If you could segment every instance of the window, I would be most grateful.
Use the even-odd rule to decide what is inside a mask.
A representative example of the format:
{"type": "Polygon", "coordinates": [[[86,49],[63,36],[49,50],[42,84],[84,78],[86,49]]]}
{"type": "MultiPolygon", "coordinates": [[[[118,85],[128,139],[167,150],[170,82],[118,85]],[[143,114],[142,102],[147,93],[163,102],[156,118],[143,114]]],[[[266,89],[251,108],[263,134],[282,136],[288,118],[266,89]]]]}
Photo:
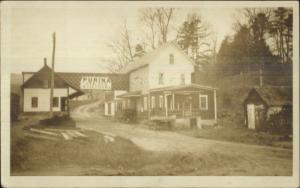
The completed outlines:
{"type": "Polygon", "coordinates": [[[154,108],[155,108],[155,96],[151,96],[151,107],[154,108]]]}
{"type": "Polygon", "coordinates": [[[164,81],[164,74],[163,73],[159,73],[159,84],[162,85],[164,81]]]}
{"type": "Polygon", "coordinates": [[[174,64],[174,54],[170,54],[169,57],[169,62],[170,64],[174,64]]]}
{"type": "Polygon", "coordinates": [[[54,107],[59,107],[59,98],[57,97],[53,97],[53,102],[52,100],[53,104],[52,102],[53,106],[54,107]]]}
{"type": "Polygon", "coordinates": [[[127,109],[130,109],[131,107],[130,99],[127,99],[127,109]]]}
{"type": "Polygon", "coordinates": [[[43,84],[44,88],[49,88],[49,80],[43,80],[43,84]]]}
{"type": "Polygon", "coordinates": [[[185,83],[185,75],[183,74],[181,74],[181,84],[184,85],[185,83]]]}
{"type": "Polygon", "coordinates": [[[163,108],[163,96],[161,94],[159,97],[159,107],[162,108],[163,108]]]}
{"type": "Polygon", "coordinates": [[[108,115],[111,115],[111,103],[108,103],[108,113],[107,111],[108,115]]]}
{"type": "Polygon", "coordinates": [[[122,102],[122,109],[126,109],[126,101],[124,99],[122,102]]]}
{"type": "Polygon", "coordinates": [[[208,108],[208,96],[206,95],[200,95],[199,97],[200,109],[203,110],[207,110],[208,108]]]}
{"type": "Polygon", "coordinates": [[[144,103],[143,107],[144,105],[144,110],[147,110],[148,104],[147,97],[144,97],[144,103]]]}
{"type": "Polygon", "coordinates": [[[32,97],[31,100],[31,107],[33,108],[37,108],[38,106],[38,97],[32,97]]]}

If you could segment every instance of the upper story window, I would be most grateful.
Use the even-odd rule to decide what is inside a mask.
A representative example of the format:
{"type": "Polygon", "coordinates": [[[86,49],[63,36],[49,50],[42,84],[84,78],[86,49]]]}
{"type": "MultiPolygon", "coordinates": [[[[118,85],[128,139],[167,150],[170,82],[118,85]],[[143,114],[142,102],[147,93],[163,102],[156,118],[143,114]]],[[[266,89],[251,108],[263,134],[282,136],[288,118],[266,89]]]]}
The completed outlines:
{"type": "Polygon", "coordinates": [[[45,88],[49,88],[49,80],[43,80],[43,87],[45,88]]]}
{"type": "Polygon", "coordinates": [[[160,85],[164,84],[164,74],[163,73],[159,73],[159,78],[158,82],[160,85]]]}
{"type": "Polygon", "coordinates": [[[169,54],[169,64],[174,64],[174,54],[169,54]]]}
{"type": "Polygon", "coordinates": [[[185,84],[185,74],[181,74],[180,77],[182,86],[183,85],[185,84]]]}
{"type": "Polygon", "coordinates": [[[199,98],[199,105],[201,110],[208,110],[208,96],[206,95],[200,95],[199,98]]]}

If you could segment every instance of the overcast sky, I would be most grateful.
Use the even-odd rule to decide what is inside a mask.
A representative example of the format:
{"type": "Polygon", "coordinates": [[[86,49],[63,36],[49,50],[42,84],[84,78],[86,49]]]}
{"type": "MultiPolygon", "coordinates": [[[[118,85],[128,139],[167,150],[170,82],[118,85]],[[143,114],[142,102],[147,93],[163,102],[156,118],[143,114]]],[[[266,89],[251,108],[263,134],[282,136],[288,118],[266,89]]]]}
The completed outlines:
{"type": "MultiPolygon", "coordinates": [[[[109,40],[118,36],[120,28],[126,19],[129,30],[138,35],[138,15],[139,5],[130,6],[119,5],[115,4],[114,6],[107,4],[105,6],[98,2],[91,2],[87,3],[77,2],[54,2],[46,4],[32,3],[26,3],[16,3],[12,6],[9,18],[11,39],[9,48],[11,52],[10,63],[12,72],[33,71],[37,71],[43,64],[43,58],[47,57],[49,66],[51,61],[52,45],[52,32],[56,32],[57,41],[56,56],[55,60],[56,64],[56,71],[79,72],[106,72],[105,65],[101,60],[106,57],[110,57],[111,53],[110,49],[106,45],[109,40]]],[[[200,13],[203,17],[217,34],[218,38],[218,47],[226,35],[231,34],[233,19],[232,15],[235,13],[236,9],[230,8],[214,7],[204,8],[200,5],[195,7],[182,8],[176,18],[178,23],[185,19],[186,13],[193,11],[197,8],[196,12],[200,13]]]]}

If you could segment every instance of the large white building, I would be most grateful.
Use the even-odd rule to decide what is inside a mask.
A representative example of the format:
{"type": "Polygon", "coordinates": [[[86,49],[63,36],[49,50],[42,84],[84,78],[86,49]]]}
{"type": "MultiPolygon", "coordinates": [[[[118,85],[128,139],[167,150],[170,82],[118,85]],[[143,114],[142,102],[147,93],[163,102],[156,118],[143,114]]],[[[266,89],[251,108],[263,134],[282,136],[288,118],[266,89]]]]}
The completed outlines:
{"type": "Polygon", "coordinates": [[[129,85],[128,92],[122,91],[116,91],[112,92],[110,97],[107,98],[105,105],[105,115],[110,116],[115,116],[124,112],[124,110],[129,109],[134,110],[139,118],[149,119],[159,117],[200,117],[206,122],[211,124],[216,123],[217,119],[216,96],[216,89],[212,87],[200,85],[193,83],[192,75],[195,70],[195,65],[191,60],[176,44],[169,43],[148,53],[128,65],[122,72],[123,74],[127,74],[129,78],[129,85]]]}

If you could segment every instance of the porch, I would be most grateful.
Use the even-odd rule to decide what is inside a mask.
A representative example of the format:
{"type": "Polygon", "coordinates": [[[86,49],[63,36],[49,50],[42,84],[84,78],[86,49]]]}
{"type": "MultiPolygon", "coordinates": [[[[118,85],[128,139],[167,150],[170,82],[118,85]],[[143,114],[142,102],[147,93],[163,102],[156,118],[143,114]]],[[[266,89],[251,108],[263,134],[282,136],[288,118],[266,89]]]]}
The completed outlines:
{"type": "Polygon", "coordinates": [[[168,87],[150,90],[148,94],[142,94],[142,91],[129,92],[123,95],[119,96],[123,101],[122,110],[129,109],[134,110],[137,115],[140,119],[171,118],[173,119],[182,118],[191,118],[200,117],[207,120],[216,120],[217,116],[216,105],[216,89],[214,88],[196,85],[195,83],[191,85],[180,86],[174,87],[168,87]]]}

